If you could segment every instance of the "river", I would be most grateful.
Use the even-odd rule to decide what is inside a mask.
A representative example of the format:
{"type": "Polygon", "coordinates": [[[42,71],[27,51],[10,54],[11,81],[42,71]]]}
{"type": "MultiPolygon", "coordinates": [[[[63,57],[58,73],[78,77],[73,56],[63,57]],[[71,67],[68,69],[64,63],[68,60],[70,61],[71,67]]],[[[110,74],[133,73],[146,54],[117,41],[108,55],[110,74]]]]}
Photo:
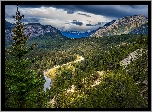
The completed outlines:
{"type": "Polygon", "coordinates": [[[43,89],[46,93],[46,89],[50,89],[51,87],[52,82],[51,84],[52,81],[50,80],[52,79],[46,76],[47,72],[48,72],[53,69],[56,68],[66,65],[73,63],[76,63],[85,59],[81,56],[77,55],[77,59],[74,61],[69,62],[65,64],[63,64],[59,66],[59,65],[52,68],[48,70],[44,70],[43,73],[44,77],[46,81],[44,84],[44,88],[43,89]]]}

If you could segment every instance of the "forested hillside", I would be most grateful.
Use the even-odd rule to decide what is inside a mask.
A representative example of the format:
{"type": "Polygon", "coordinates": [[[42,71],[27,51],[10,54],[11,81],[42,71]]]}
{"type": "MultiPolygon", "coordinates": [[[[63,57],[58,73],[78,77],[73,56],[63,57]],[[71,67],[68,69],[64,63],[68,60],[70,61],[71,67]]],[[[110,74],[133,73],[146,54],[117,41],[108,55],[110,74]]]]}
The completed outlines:
{"type": "MultiPolygon", "coordinates": [[[[8,45],[5,45],[6,49],[10,49],[13,51],[6,50],[5,57],[5,108],[148,108],[148,35],[144,34],[136,35],[138,34],[127,34],[111,36],[96,37],[76,38],[67,38],[61,35],[54,33],[45,33],[44,35],[40,35],[35,38],[27,38],[31,35],[23,36],[23,32],[17,32],[23,28],[23,26],[19,19],[13,32],[17,35],[12,36],[12,41],[5,43],[8,45]],[[51,88],[46,91],[47,92],[43,91],[43,85],[45,81],[43,75],[44,71],[45,71],[53,68],[57,66],[61,66],[52,71],[54,72],[47,75],[51,78],[54,74],[54,78],[50,79],[52,80],[51,88]],[[83,60],[77,61],[80,56],[83,57],[83,60]]],[[[17,9],[17,17],[22,17],[17,9]]]]}
{"type": "Polygon", "coordinates": [[[61,107],[65,108],[70,107],[91,107],[96,108],[94,107],[106,108],[117,107],[115,108],[124,107],[135,107],[133,108],[140,107],[147,107],[148,103],[148,84],[143,82],[148,82],[148,52],[147,35],[130,35],[123,35],[119,36],[116,36],[100,38],[70,39],[57,40],[58,44],[54,44],[54,39],[50,40],[50,48],[42,51],[44,52],[40,52],[33,51],[33,54],[36,56],[44,55],[40,58],[39,58],[33,67],[41,76],[44,70],[52,68],[56,65],[61,65],[65,63],[69,62],[75,59],[75,55],[78,54],[84,57],[84,60],[78,63],[74,63],[70,66],[65,66],[57,69],[56,73],[56,77],[53,81],[53,85],[50,90],[50,99],[55,98],[56,104],[52,107],[61,107]],[[124,66],[120,66],[120,62],[127,57],[129,53],[130,53],[142,48],[142,56],[140,56],[135,60],[130,63],[124,70],[124,66]],[[73,84],[75,88],[75,92],[72,92],[65,96],[66,90],[70,89],[73,84]],[[91,86],[99,77],[101,82],[99,85],[92,87],[91,86]],[[100,72],[104,71],[103,77],[99,75],[99,71],[100,72]],[[83,83],[83,79],[85,79],[85,83],[83,83]],[[70,103],[65,103],[66,102],[72,102],[70,103]],[[97,103],[92,103],[95,101],[97,103]],[[105,100],[102,102],[100,101],[105,100]]]}
{"type": "Polygon", "coordinates": [[[54,98],[56,103],[50,107],[62,108],[73,107],[77,108],[82,107],[88,108],[90,107],[94,108],[98,107],[103,108],[118,108],[122,107],[129,108],[140,108],[148,106],[148,84],[143,82],[148,82],[148,39],[147,35],[129,35],[113,36],[109,37],[97,38],[68,39],[63,37],[49,38],[49,35],[45,35],[41,38],[34,39],[28,42],[30,43],[37,42],[37,48],[33,51],[29,53],[27,57],[31,58],[36,56],[36,61],[28,67],[32,69],[37,72],[39,76],[43,77],[43,71],[52,68],[57,65],[61,65],[67,63],[76,59],[76,54],[83,56],[84,60],[80,62],[71,64],[70,66],[65,66],[57,69],[55,79],[53,79],[51,89],[47,90],[49,98],[45,101],[47,102],[54,98]],[[139,58],[133,61],[123,70],[123,66],[120,66],[120,62],[130,54],[130,53],[142,48],[143,49],[142,54],[139,58]],[[74,85],[75,89],[73,93],[72,92],[65,95],[66,91],[71,88],[72,85],[74,85]],[[91,87],[98,78],[100,78],[101,84],[91,87]],[[99,73],[103,71],[104,74],[100,76],[99,73]],[[85,82],[82,80],[85,79],[85,82]]]}

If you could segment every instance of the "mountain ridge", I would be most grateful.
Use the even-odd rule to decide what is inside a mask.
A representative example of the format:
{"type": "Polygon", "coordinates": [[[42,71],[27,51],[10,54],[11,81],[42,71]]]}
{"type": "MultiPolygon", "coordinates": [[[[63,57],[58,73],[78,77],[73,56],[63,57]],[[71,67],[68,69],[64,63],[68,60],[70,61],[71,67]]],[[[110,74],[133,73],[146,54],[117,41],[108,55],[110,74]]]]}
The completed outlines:
{"type": "Polygon", "coordinates": [[[98,29],[96,32],[89,36],[92,37],[96,37],[109,36],[116,35],[127,34],[135,29],[140,27],[142,25],[148,23],[148,19],[143,15],[136,15],[132,16],[128,16],[120,18],[115,21],[111,24],[107,26],[104,26],[98,29]]]}
{"type": "MultiPolygon", "coordinates": [[[[25,36],[26,35],[29,33],[31,33],[30,37],[29,38],[37,37],[41,35],[43,35],[47,33],[51,33],[54,34],[54,33],[62,35],[60,31],[56,28],[50,25],[42,25],[39,23],[27,23],[29,24],[25,24],[24,27],[25,28],[26,28],[24,32],[25,36]]],[[[5,24],[6,28],[5,26],[5,39],[6,41],[10,41],[11,39],[11,34],[14,32],[11,31],[14,26],[14,25],[10,23],[5,20],[5,21],[7,24],[8,25],[5,24]]]]}
{"type": "MultiPolygon", "coordinates": [[[[143,15],[136,15],[132,16],[128,16],[120,18],[116,20],[112,20],[111,22],[107,23],[102,27],[97,28],[99,29],[84,32],[74,31],[61,31],[54,27],[50,25],[43,25],[39,23],[29,23],[24,25],[25,28],[27,28],[24,33],[25,35],[29,33],[29,32],[31,33],[30,38],[37,37],[41,35],[43,35],[47,33],[56,33],[69,38],[74,38],[91,37],[95,37],[110,36],[114,35],[129,34],[148,34],[148,18],[143,15]]],[[[14,25],[12,23],[8,22],[5,19],[5,40],[7,41],[11,40],[11,36],[10,36],[12,32],[11,29],[12,29],[14,25]]]]}

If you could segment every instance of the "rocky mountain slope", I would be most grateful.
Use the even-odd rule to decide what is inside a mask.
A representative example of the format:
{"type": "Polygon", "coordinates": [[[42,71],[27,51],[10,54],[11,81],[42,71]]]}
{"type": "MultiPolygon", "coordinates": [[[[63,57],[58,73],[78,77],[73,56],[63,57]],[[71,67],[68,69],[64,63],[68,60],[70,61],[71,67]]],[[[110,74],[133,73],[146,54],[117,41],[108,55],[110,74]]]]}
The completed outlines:
{"type": "MultiPolygon", "coordinates": [[[[25,30],[25,34],[31,33],[30,38],[35,37],[46,34],[47,33],[51,33],[63,35],[67,37],[73,38],[86,37],[95,37],[110,36],[114,35],[129,34],[147,34],[148,32],[148,18],[142,15],[136,15],[132,16],[129,16],[121,18],[120,19],[111,21],[112,22],[107,23],[102,27],[100,27],[96,30],[94,30],[90,32],[79,33],[79,32],[74,33],[69,31],[60,31],[56,28],[51,26],[52,25],[42,25],[39,23],[30,23],[23,26],[28,29],[25,30]]],[[[14,25],[10,23],[5,20],[5,40],[7,41],[11,40],[11,36],[10,36],[12,32],[11,30],[13,26],[14,25]]]]}
{"type": "Polygon", "coordinates": [[[104,27],[107,27],[114,23],[116,20],[112,20],[112,21],[105,24],[104,27]]]}
{"type": "Polygon", "coordinates": [[[139,33],[144,34],[148,34],[148,23],[142,25],[141,26],[136,28],[130,32],[128,33],[131,34],[141,34],[139,33]]]}
{"type": "MultiPolygon", "coordinates": [[[[23,26],[26,28],[27,28],[24,33],[26,35],[29,33],[31,33],[30,38],[36,37],[42,35],[46,34],[47,33],[52,33],[53,35],[53,33],[62,35],[59,30],[54,27],[53,27],[50,25],[42,25],[39,23],[30,23],[23,26]]],[[[8,27],[5,27],[5,40],[7,41],[11,40],[11,36],[10,36],[12,32],[12,30],[11,32],[12,27],[9,27],[13,25],[11,23],[6,26],[8,27]]],[[[6,22],[8,23],[7,20],[6,22]]]]}
{"type": "MultiPolygon", "coordinates": [[[[116,35],[127,34],[131,32],[132,32],[133,35],[134,33],[137,34],[137,29],[138,29],[142,26],[143,27],[147,28],[147,29],[149,28],[141,25],[143,25],[148,23],[148,19],[143,15],[135,15],[133,16],[129,16],[121,18],[115,21],[112,22],[114,23],[107,25],[106,25],[97,30],[96,32],[89,36],[92,37],[96,37],[109,36],[116,35]]],[[[138,33],[142,33],[140,32],[139,31],[141,31],[142,30],[138,30],[138,31],[138,33]]]]}

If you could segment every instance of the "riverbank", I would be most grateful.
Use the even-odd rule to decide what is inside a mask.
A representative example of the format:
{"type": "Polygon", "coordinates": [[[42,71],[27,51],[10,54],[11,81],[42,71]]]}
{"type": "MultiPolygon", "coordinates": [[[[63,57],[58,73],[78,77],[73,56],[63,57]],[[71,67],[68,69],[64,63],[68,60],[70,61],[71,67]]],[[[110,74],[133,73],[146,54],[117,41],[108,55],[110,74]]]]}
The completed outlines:
{"type": "Polygon", "coordinates": [[[61,67],[72,64],[72,63],[76,63],[81,61],[84,60],[84,57],[83,57],[79,55],[78,54],[76,60],[69,62],[65,64],[59,65],[57,65],[50,69],[44,70],[43,73],[44,77],[46,81],[44,85],[44,89],[42,90],[46,91],[47,87],[49,90],[53,79],[55,78],[56,74],[56,70],[60,67],[61,67]]]}

